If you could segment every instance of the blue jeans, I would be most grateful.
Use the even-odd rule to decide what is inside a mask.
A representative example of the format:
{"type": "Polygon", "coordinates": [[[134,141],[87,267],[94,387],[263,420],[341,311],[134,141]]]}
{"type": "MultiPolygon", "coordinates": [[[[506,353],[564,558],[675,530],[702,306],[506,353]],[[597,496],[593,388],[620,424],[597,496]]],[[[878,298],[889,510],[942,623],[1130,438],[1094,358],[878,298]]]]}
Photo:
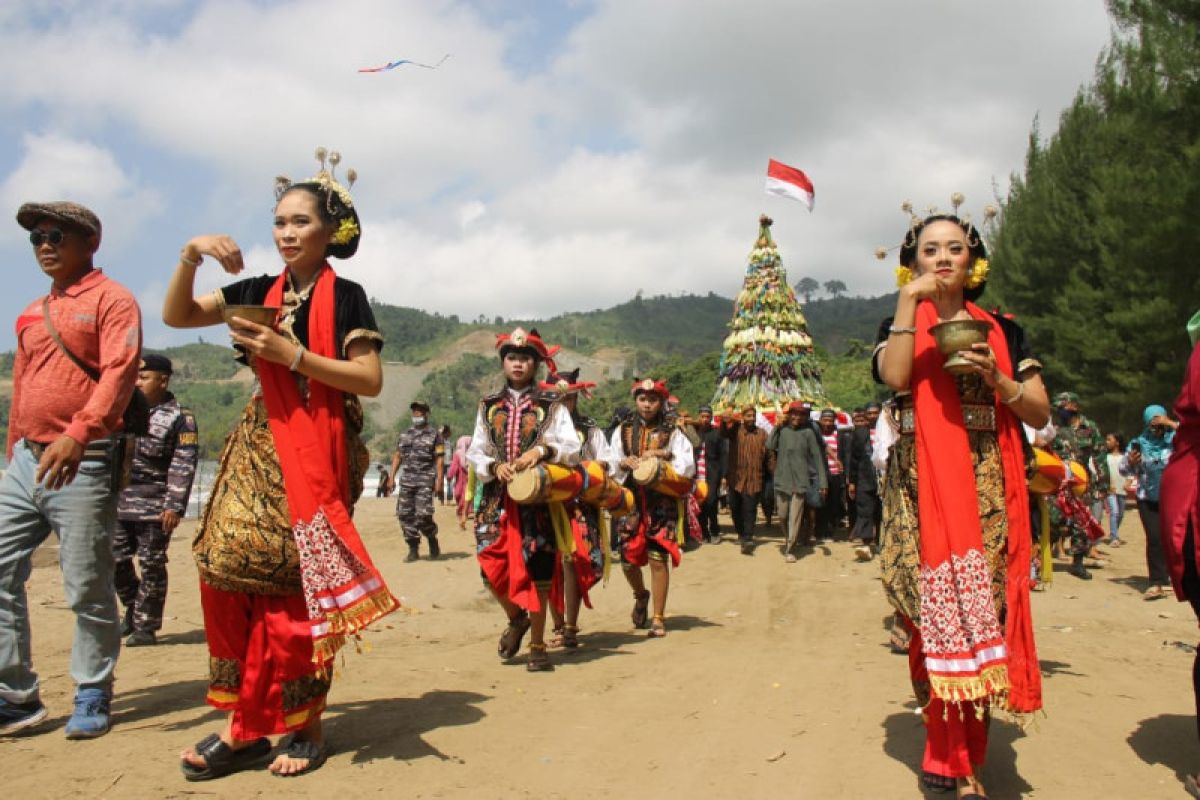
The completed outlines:
{"type": "Polygon", "coordinates": [[[1125,496],[1118,494],[1108,494],[1105,498],[1105,503],[1108,512],[1109,532],[1110,541],[1115,541],[1119,539],[1119,528],[1125,512],[1125,496]]]}
{"type": "Polygon", "coordinates": [[[67,603],[75,614],[76,626],[70,669],[77,686],[110,688],[120,648],[120,619],[114,585],[114,561],[111,542],[116,516],[116,495],[109,490],[109,465],[99,462],[83,461],[72,483],[54,492],[35,483],[37,460],[22,440],[15,445],[12,459],[0,484],[0,698],[13,703],[23,703],[38,698],[39,684],[31,662],[31,637],[25,585],[31,574],[31,553],[55,530],[60,542],[59,557],[67,603]]]}

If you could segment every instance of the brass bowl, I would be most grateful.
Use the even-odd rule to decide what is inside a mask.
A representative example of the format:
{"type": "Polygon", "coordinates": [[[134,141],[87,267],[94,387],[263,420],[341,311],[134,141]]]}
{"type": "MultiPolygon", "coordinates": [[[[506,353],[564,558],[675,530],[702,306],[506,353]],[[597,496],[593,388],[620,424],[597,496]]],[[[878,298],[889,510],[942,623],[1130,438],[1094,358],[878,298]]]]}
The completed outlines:
{"type": "Polygon", "coordinates": [[[232,320],[235,316],[255,323],[267,326],[273,326],[277,318],[280,308],[275,306],[251,305],[235,305],[226,305],[223,312],[223,320],[228,326],[233,327],[232,320]]]}
{"type": "Polygon", "coordinates": [[[937,324],[930,329],[935,338],[939,352],[948,357],[942,368],[953,374],[964,374],[971,371],[975,365],[958,355],[959,351],[970,350],[973,344],[986,342],[992,326],[989,321],[970,319],[968,320],[953,320],[937,324]]]}

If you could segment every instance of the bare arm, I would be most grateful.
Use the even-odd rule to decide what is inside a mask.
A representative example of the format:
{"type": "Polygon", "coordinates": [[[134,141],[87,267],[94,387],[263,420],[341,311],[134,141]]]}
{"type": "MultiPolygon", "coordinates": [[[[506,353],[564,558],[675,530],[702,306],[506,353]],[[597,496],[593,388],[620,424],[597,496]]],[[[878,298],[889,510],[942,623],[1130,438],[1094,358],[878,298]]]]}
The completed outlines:
{"type": "Polygon", "coordinates": [[[216,299],[211,295],[199,298],[193,297],[195,273],[205,255],[215,258],[227,273],[235,275],[243,270],[243,262],[240,250],[232,238],[224,235],[198,236],[188,242],[181,252],[179,263],[168,284],[162,314],[164,323],[174,328],[192,328],[214,325],[222,322],[222,315],[216,299]]]}

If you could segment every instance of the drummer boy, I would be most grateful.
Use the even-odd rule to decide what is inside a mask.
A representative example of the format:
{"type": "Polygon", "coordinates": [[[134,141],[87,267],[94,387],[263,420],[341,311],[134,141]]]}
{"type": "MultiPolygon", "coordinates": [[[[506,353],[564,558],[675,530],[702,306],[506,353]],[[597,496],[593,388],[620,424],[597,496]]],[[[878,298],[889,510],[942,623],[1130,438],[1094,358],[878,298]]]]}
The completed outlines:
{"type": "Polygon", "coordinates": [[[537,391],[536,373],[543,363],[554,371],[553,355],[560,349],[547,347],[535,330],[517,329],[496,339],[505,379],[505,387],[481,399],[467,459],[483,485],[482,498],[475,520],[477,555],[485,582],[509,620],[499,640],[498,653],[504,661],[518,655],[525,632],[530,631],[529,671],[552,670],[544,640],[546,603],[556,564],[555,536],[548,507],[544,504],[518,505],[507,495],[507,485],[518,474],[545,462],[572,467],[579,460],[580,442],[566,408],[558,400],[558,394],[537,391]]]}
{"type": "Polygon", "coordinates": [[[665,637],[665,608],[669,586],[668,558],[677,567],[681,557],[677,535],[684,510],[681,499],[654,490],[653,485],[644,486],[635,480],[634,473],[659,472],[660,464],[669,466],[677,477],[691,478],[695,472],[693,449],[687,438],[664,412],[669,392],[665,381],[643,379],[635,382],[632,389],[637,411],[613,432],[610,443],[611,475],[634,491],[637,510],[617,523],[620,553],[625,575],[633,590],[635,603],[630,617],[635,627],[645,629],[649,623],[649,636],[665,637]],[[641,568],[648,564],[651,572],[651,587],[647,592],[641,568]],[[653,598],[653,620],[649,618],[648,607],[653,598]]]}

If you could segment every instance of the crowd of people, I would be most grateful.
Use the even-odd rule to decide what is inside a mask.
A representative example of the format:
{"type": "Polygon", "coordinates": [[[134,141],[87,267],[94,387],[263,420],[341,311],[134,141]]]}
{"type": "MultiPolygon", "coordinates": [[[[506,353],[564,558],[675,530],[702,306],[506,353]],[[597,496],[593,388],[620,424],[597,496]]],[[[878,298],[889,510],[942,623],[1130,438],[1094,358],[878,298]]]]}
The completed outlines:
{"type": "MultiPolygon", "coordinates": [[[[1050,400],[1032,344],[1015,320],[977,305],[988,276],[987,248],[976,226],[953,213],[913,219],[901,242],[896,311],[882,323],[870,366],[886,400],[847,413],[794,400],[775,419],[752,406],[715,416],[708,406],[687,414],[663,380],[640,376],[629,388],[631,405],[604,427],[578,407],[595,385],[557,365],[557,348],[523,328],[496,336],[499,390],[480,398],[474,429],[447,449],[451,431],[433,426],[430,404],[416,399],[390,464],[381,466],[380,494],[394,491],[409,562],[441,555],[433,502],[453,498],[460,526],[472,525],[480,578],[501,613],[496,654],[506,662],[522,654],[529,672],[552,672],[551,649],[580,647],[580,611],[592,604],[591,590],[618,565],[632,593],[630,624],[653,640],[668,637],[671,576],[688,550],[723,542],[718,510],[726,506],[741,555],[753,556],[774,519],[787,563],[844,532],[854,559],[879,561],[885,594],[895,614],[892,647],[905,655],[927,733],[920,780],[925,788],[980,799],[990,717],[998,709],[1026,716],[1042,708],[1041,683],[1029,593],[1051,580],[1053,556],[1070,557],[1069,574],[1082,581],[1104,564],[1102,546],[1122,547],[1121,520],[1132,500],[1145,532],[1149,600],[1174,592],[1200,612],[1197,541],[1198,349],[1173,418],[1160,404],[1145,408],[1143,430],[1128,442],[1082,414],[1080,397],[1066,391],[1050,400]],[[949,371],[938,330],[953,323],[979,332],[949,371]],[[1031,494],[1035,448],[1052,455],[1062,474],[1047,493],[1031,494]]],[[[337,155],[320,150],[316,176],[277,183],[273,233],[283,269],[196,294],[196,271],[209,258],[232,276],[243,272],[242,249],[227,235],[199,235],[186,242],[167,288],[162,319],[180,329],[227,323],[236,349],[258,382],[222,453],[193,545],[209,658],[208,704],[227,713],[220,729],[179,754],[187,780],[208,780],[261,764],[283,777],[320,769],[328,753],[321,722],[339,648],[398,606],[351,519],[371,462],[361,440],[364,397],[381,392],[381,335],[362,286],[335,273],[328,260],[353,257],[362,233],[349,185],[336,178],[337,155]]],[[[97,215],[73,202],[24,204],[16,215],[52,288],[19,316],[7,470],[0,484],[0,735],[31,730],[47,717],[32,662],[26,588],[33,550],[54,530],[59,535],[64,588],[77,623],[70,673],[78,688],[65,735],[85,740],[109,731],[114,670],[122,646],[154,646],[167,592],[166,547],[186,507],[196,466],[197,422],[170,392],[171,361],[142,351],[140,310],[130,293],[93,266],[102,231],[97,215]]]]}

